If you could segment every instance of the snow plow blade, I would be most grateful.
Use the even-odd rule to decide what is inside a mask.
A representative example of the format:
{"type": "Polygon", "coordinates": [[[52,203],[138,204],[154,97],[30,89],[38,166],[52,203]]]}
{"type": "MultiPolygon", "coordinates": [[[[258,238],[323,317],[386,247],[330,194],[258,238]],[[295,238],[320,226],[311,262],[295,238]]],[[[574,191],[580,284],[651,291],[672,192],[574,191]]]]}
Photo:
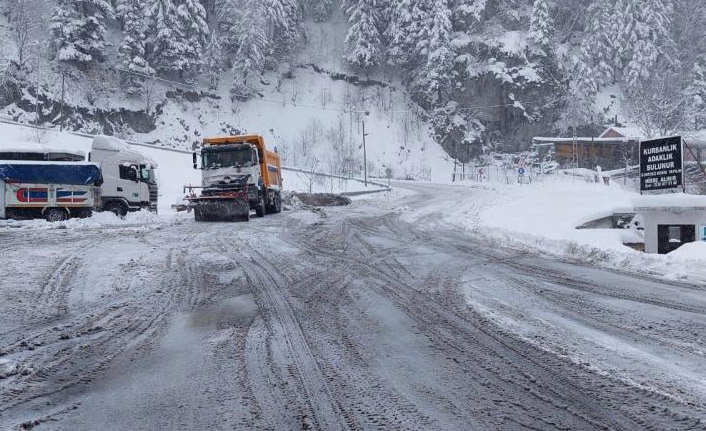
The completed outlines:
{"type": "Polygon", "coordinates": [[[196,221],[249,221],[250,215],[250,207],[248,201],[240,199],[208,197],[209,198],[202,198],[190,199],[190,206],[194,211],[196,221]]]}

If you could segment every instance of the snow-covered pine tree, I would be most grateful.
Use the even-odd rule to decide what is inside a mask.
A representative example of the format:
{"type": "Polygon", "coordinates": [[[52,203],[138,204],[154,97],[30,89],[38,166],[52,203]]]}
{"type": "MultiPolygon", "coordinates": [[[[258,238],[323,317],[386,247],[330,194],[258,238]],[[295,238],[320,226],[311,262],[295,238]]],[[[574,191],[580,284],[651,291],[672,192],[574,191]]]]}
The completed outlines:
{"type": "Polygon", "coordinates": [[[372,67],[377,66],[381,63],[382,55],[382,36],[379,26],[380,17],[379,0],[345,0],[343,4],[344,11],[349,18],[350,26],[348,30],[345,42],[346,48],[346,53],[345,58],[350,64],[363,69],[368,69],[372,67]]]}
{"type": "Polygon", "coordinates": [[[451,74],[453,67],[453,54],[449,45],[452,30],[451,23],[451,12],[448,5],[448,0],[434,0],[431,11],[428,39],[425,50],[426,62],[419,74],[418,84],[428,103],[434,107],[444,100],[444,90],[452,79],[451,74]]]}
{"type": "Polygon", "coordinates": [[[79,2],[71,0],[57,0],[56,6],[51,17],[50,31],[52,35],[52,43],[56,53],[56,58],[60,61],[85,67],[94,62],[103,62],[106,56],[105,51],[108,45],[105,39],[106,30],[106,20],[114,18],[114,10],[109,0],[86,0],[79,2]]]}
{"type": "Polygon", "coordinates": [[[173,0],[153,0],[148,12],[149,20],[146,32],[149,49],[149,64],[157,71],[163,73],[172,73],[180,70],[182,65],[181,55],[185,51],[184,44],[186,43],[180,27],[177,23],[177,8],[173,0]]]}
{"type": "Polygon", "coordinates": [[[565,106],[561,112],[558,127],[563,130],[569,130],[572,128],[587,124],[592,121],[594,113],[594,102],[597,89],[593,73],[583,60],[578,58],[573,58],[574,64],[570,71],[571,78],[568,82],[568,88],[565,94],[565,106]]]}
{"type": "Polygon", "coordinates": [[[216,0],[216,5],[217,15],[215,28],[219,36],[219,42],[227,60],[237,52],[238,47],[237,43],[239,35],[239,27],[241,19],[242,9],[239,0],[216,0]]]}
{"type": "Polygon", "coordinates": [[[202,60],[205,46],[209,41],[209,27],[206,20],[207,18],[206,10],[198,0],[181,0],[183,1],[177,8],[177,24],[183,39],[181,46],[180,70],[179,71],[181,77],[184,74],[191,76],[195,75],[199,70],[202,64],[202,60]]]}
{"type": "Polygon", "coordinates": [[[231,90],[231,96],[234,100],[250,97],[254,90],[249,81],[251,76],[260,76],[265,66],[267,55],[270,50],[270,45],[266,33],[266,22],[265,5],[261,0],[256,0],[246,8],[240,18],[240,22],[236,29],[238,50],[233,61],[234,78],[231,90]]]}
{"type": "Polygon", "coordinates": [[[457,21],[463,24],[466,30],[470,29],[475,24],[481,21],[490,0],[456,0],[453,12],[457,21]]]}
{"type": "Polygon", "coordinates": [[[412,62],[416,45],[416,41],[412,35],[415,27],[419,25],[414,13],[418,10],[417,5],[418,0],[398,0],[391,5],[390,10],[390,18],[389,23],[384,33],[384,38],[388,44],[385,54],[387,64],[398,66],[406,65],[412,62]]]}
{"type": "Polygon", "coordinates": [[[591,65],[590,75],[597,86],[613,84],[617,80],[616,69],[621,69],[616,59],[620,56],[621,43],[619,39],[621,28],[621,9],[622,5],[620,1],[616,2],[612,0],[596,0],[588,7],[588,23],[586,34],[581,47],[582,57],[581,61],[586,65],[591,65]]]}
{"type": "Polygon", "coordinates": [[[644,81],[650,78],[651,74],[661,57],[663,58],[667,50],[672,44],[670,30],[670,21],[671,3],[667,0],[626,0],[626,7],[623,15],[625,32],[622,40],[627,41],[626,49],[623,54],[624,80],[628,90],[635,89],[644,81]]]}
{"type": "Polygon", "coordinates": [[[223,52],[221,46],[220,39],[216,31],[212,31],[209,43],[206,48],[205,59],[206,57],[205,66],[206,72],[209,78],[209,89],[213,90],[217,89],[223,69],[223,52]]]}
{"type": "Polygon", "coordinates": [[[706,124],[703,124],[703,119],[706,118],[706,72],[702,64],[696,63],[693,68],[688,81],[689,85],[685,90],[685,95],[689,102],[690,115],[696,119],[696,123],[701,127],[706,126],[706,124]]]}
{"type": "Polygon", "coordinates": [[[266,16],[267,30],[267,37],[270,42],[273,49],[272,55],[281,58],[288,54],[297,46],[300,39],[301,32],[302,12],[297,0],[264,0],[264,7],[266,16]]]}
{"type": "Polygon", "coordinates": [[[124,30],[124,38],[118,49],[119,58],[123,72],[123,82],[125,90],[129,95],[133,95],[141,93],[144,87],[145,77],[153,75],[154,71],[149,65],[146,58],[144,26],[145,22],[145,12],[142,0],[124,0],[119,4],[124,30]]]}
{"type": "Polygon", "coordinates": [[[530,22],[529,39],[531,43],[530,52],[533,55],[547,57],[552,49],[552,39],[554,32],[554,25],[553,20],[549,13],[548,5],[546,0],[535,0],[533,5],[530,22]]]}
{"type": "Polygon", "coordinates": [[[329,20],[333,12],[333,0],[310,0],[310,6],[314,21],[319,22],[324,22],[329,20]]]}

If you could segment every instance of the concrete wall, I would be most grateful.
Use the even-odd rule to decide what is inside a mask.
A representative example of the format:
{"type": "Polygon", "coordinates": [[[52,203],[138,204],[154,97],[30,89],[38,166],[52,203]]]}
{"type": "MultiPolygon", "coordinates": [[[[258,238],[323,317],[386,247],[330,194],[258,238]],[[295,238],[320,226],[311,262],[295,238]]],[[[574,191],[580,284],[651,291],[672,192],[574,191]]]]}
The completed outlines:
{"type": "Polygon", "coordinates": [[[645,251],[648,253],[658,253],[659,248],[658,233],[658,225],[694,225],[696,228],[696,240],[698,241],[701,227],[706,225],[706,211],[700,210],[696,211],[695,210],[678,212],[674,211],[652,209],[652,210],[638,212],[642,215],[645,229],[645,251]]]}

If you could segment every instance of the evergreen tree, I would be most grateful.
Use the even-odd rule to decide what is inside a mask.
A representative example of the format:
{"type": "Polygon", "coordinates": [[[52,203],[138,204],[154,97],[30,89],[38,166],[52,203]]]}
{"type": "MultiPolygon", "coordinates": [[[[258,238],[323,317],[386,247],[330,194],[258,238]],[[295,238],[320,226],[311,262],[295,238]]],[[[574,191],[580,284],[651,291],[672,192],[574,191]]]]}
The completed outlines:
{"type": "Polygon", "coordinates": [[[311,0],[310,5],[312,11],[313,17],[316,22],[324,22],[329,20],[333,12],[333,0],[311,0]]]}
{"type": "Polygon", "coordinates": [[[124,0],[120,5],[120,13],[122,17],[124,29],[124,38],[118,50],[120,63],[122,67],[126,72],[123,77],[124,86],[127,93],[133,95],[142,92],[144,85],[145,75],[149,76],[154,74],[154,70],[149,65],[146,59],[144,24],[144,9],[141,0],[124,0]]]}
{"type": "Polygon", "coordinates": [[[184,46],[185,40],[181,28],[177,23],[177,8],[172,0],[154,0],[149,10],[148,43],[151,48],[149,59],[150,65],[157,71],[165,73],[179,71],[182,65],[182,61],[181,57],[185,50],[184,46]]]}
{"type": "Polygon", "coordinates": [[[625,12],[625,37],[631,49],[626,51],[625,62],[626,69],[624,73],[628,88],[636,88],[641,82],[650,78],[652,71],[671,44],[671,36],[669,32],[671,7],[667,0],[629,0],[625,12]]]}
{"type": "Polygon", "coordinates": [[[211,34],[210,41],[206,48],[206,72],[209,78],[209,89],[213,90],[217,89],[223,69],[223,53],[218,35],[214,30],[211,34]]]}
{"type": "Polygon", "coordinates": [[[489,2],[489,0],[457,0],[453,12],[456,17],[456,20],[462,24],[466,29],[470,29],[474,24],[479,23],[482,19],[482,17],[485,12],[489,2]]]}
{"type": "Polygon", "coordinates": [[[435,104],[441,102],[444,96],[443,91],[450,81],[453,67],[453,54],[450,48],[451,30],[451,14],[447,0],[435,0],[431,11],[428,41],[426,45],[426,63],[422,70],[419,85],[428,102],[435,104]]]}
{"type": "Polygon", "coordinates": [[[581,49],[583,63],[593,65],[593,69],[589,72],[596,85],[609,85],[616,81],[616,68],[620,67],[616,60],[620,54],[618,45],[620,41],[618,40],[621,29],[619,12],[622,6],[620,0],[616,3],[612,0],[595,0],[588,9],[588,17],[589,23],[581,49]]]}
{"type": "Polygon", "coordinates": [[[109,44],[105,40],[106,26],[105,21],[114,18],[114,13],[111,3],[106,0],[86,0],[79,2],[68,0],[58,0],[57,5],[52,15],[50,29],[53,38],[52,42],[56,52],[56,58],[60,61],[85,66],[95,61],[100,62],[104,61],[106,48],[109,44]]]}
{"type": "Polygon", "coordinates": [[[296,0],[265,0],[265,10],[267,26],[267,38],[271,42],[273,50],[272,54],[280,58],[290,53],[300,40],[301,31],[302,14],[299,4],[296,0]]]}
{"type": "Polygon", "coordinates": [[[691,73],[688,86],[685,90],[685,95],[689,102],[689,109],[696,117],[703,117],[706,112],[706,72],[701,64],[695,63],[691,73]]]}
{"type": "Polygon", "coordinates": [[[574,59],[575,64],[570,72],[572,77],[568,82],[568,88],[565,94],[565,99],[566,103],[560,115],[559,128],[565,130],[587,124],[592,121],[594,113],[594,107],[595,97],[597,90],[592,72],[588,66],[582,60],[574,59]]]}
{"type": "Polygon", "coordinates": [[[422,52],[427,38],[425,37],[426,25],[430,24],[428,19],[430,7],[429,0],[400,0],[392,3],[389,22],[384,33],[388,46],[386,53],[387,63],[391,65],[407,67],[422,64],[425,57],[422,52]]]}
{"type": "Polygon", "coordinates": [[[204,49],[209,40],[209,28],[206,19],[206,11],[198,0],[183,0],[183,3],[178,6],[177,11],[177,21],[183,40],[181,45],[180,74],[186,73],[190,75],[195,75],[201,66],[204,49]]]}
{"type": "Polygon", "coordinates": [[[345,59],[352,65],[365,69],[379,65],[381,62],[382,48],[382,36],[379,29],[379,22],[380,18],[378,8],[379,0],[349,0],[342,3],[346,13],[349,17],[350,26],[346,38],[346,52],[345,59]]]}
{"type": "Polygon", "coordinates": [[[552,48],[552,38],[554,31],[554,25],[552,17],[550,16],[546,0],[535,0],[533,6],[531,17],[529,36],[532,46],[531,53],[541,56],[547,56],[552,48]]]}
{"type": "Polygon", "coordinates": [[[231,92],[233,98],[249,97],[254,92],[249,82],[251,76],[259,76],[264,69],[270,46],[266,33],[266,25],[265,4],[256,1],[250,8],[246,8],[237,30],[238,34],[237,39],[238,50],[235,56],[234,65],[234,79],[231,92]]]}

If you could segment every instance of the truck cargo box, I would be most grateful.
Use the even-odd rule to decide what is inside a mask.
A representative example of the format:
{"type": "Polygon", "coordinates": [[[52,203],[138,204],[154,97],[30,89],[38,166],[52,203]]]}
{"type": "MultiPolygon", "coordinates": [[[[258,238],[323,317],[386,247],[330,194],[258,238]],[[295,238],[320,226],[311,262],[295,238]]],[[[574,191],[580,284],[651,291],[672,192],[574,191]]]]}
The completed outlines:
{"type": "Polygon", "coordinates": [[[14,162],[12,163],[0,163],[0,180],[9,183],[57,184],[70,185],[91,185],[100,186],[103,181],[100,168],[96,164],[90,163],[66,162],[52,162],[50,165],[46,163],[28,162],[14,162]]]}

